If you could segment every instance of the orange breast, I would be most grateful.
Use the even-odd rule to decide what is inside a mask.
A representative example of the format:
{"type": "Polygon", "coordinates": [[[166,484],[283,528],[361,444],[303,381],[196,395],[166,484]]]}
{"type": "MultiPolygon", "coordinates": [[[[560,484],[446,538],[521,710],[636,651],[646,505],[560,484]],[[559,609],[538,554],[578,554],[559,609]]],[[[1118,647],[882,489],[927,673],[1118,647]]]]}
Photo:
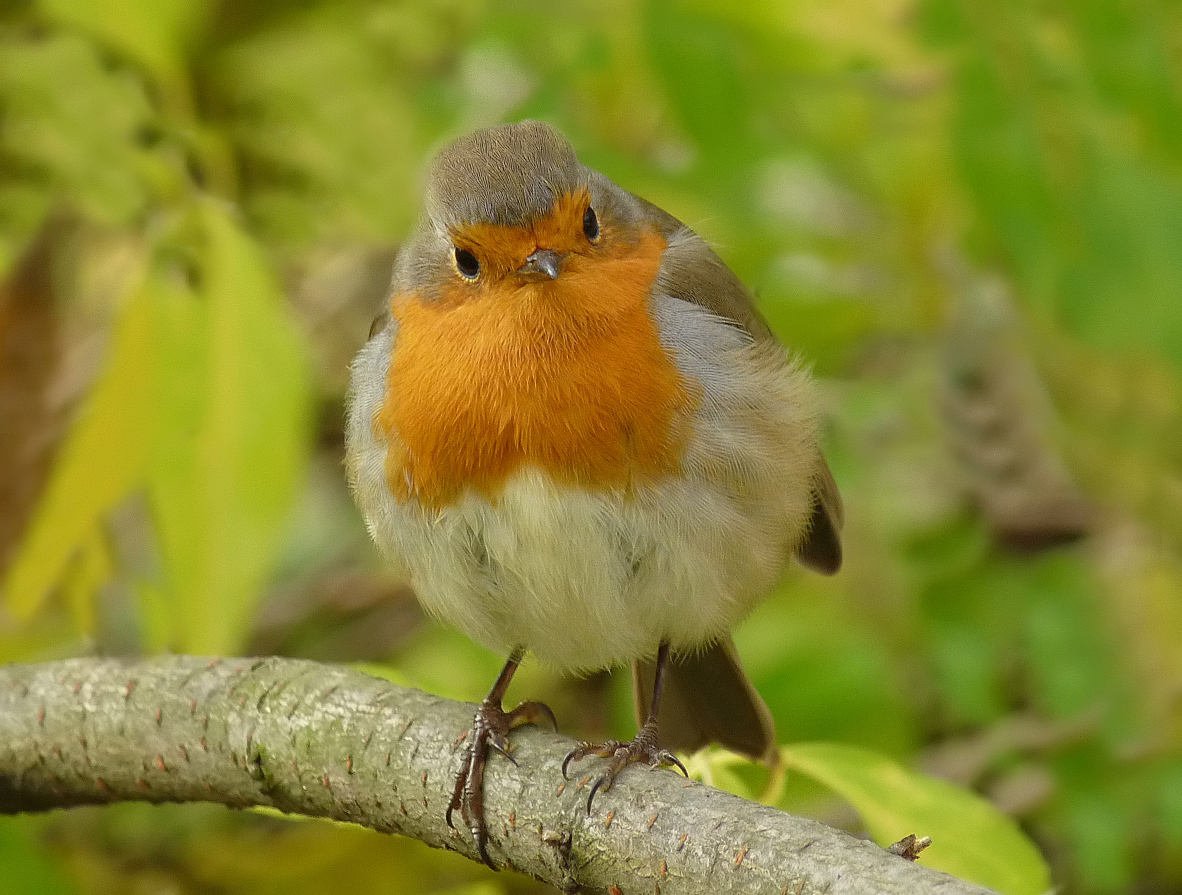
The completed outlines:
{"type": "Polygon", "coordinates": [[[673,362],[661,345],[647,306],[665,242],[657,233],[650,233],[604,253],[571,255],[557,280],[530,284],[504,277],[473,288],[458,281],[432,302],[408,294],[394,296],[391,307],[399,328],[388,376],[386,401],[374,424],[391,438],[386,470],[390,491],[401,500],[414,498],[433,508],[448,504],[468,488],[494,499],[505,479],[524,464],[534,464],[565,483],[591,487],[627,488],[638,481],[676,473],[694,401],[673,362]]]}

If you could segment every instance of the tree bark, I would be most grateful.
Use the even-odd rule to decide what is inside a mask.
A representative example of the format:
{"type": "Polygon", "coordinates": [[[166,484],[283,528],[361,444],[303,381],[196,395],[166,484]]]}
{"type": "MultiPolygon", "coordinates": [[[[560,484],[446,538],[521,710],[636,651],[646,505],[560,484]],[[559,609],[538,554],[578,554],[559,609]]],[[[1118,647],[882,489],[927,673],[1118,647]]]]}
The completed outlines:
{"type": "MultiPolygon", "coordinates": [[[[444,817],[474,706],[442,699],[340,667],[289,659],[207,659],[173,656],[142,660],[82,659],[0,668],[0,814],[128,800],[159,802],[210,801],[233,807],[268,806],[296,814],[346,821],[412,837],[478,859],[470,835],[447,828],[444,817]]],[[[586,815],[587,777],[563,780],[559,767],[573,741],[548,731],[524,728],[514,731],[516,765],[495,755],[484,784],[493,860],[570,892],[808,895],[812,893],[986,895],[989,891],[890,854],[870,842],[668,773],[628,769],[610,791],[597,794],[593,814],[586,815]]]]}

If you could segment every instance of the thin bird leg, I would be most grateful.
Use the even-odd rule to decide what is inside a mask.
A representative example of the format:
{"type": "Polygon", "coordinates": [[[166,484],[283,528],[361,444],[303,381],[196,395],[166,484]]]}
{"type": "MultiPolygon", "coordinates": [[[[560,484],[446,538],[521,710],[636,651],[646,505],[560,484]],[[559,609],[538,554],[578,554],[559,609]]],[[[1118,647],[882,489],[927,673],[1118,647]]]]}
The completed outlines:
{"type": "Polygon", "coordinates": [[[668,641],[662,641],[658,651],[651,704],[645,722],[632,741],[625,743],[615,740],[609,740],[601,744],[581,743],[565,757],[562,767],[564,778],[570,763],[591,756],[612,758],[607,767],[591,787],[587,802],[587,812],[589,815],[596,792],[609,790],[620,772],[631,763],[648,763],[650,768],[675,766],[688,777],[685,767],[673,753],[662,748],[659,743],[657,718],[665,673],[669,662],[670,646],[668,641]]]}
{"type": "Polygon", "coordinates": [[[531,701],[522,703],[510,712],[503,711],[502,702],[511,680],[524,654],[524,650],[519,648],[513,651],[489,693],[476,711],[451,799],[444,819],[453,830],[452,812],[459,809],[471,832],[482,860],[492,869],[498,869],[487,853],[488,832],[484,818],[483,789],[484,773],[491,747],[516,765],[509,751],[508,734],[513,728],[526,723],[536,724],[544,719],[556,730],[557,726],[552,711],[543,703],[531,701]]]}

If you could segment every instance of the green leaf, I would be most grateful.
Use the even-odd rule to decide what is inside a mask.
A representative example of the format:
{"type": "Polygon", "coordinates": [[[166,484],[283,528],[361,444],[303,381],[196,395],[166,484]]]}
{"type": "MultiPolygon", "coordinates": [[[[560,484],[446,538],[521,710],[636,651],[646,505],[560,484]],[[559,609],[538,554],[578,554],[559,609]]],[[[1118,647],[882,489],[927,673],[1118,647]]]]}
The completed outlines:
{"type": "Polygon", "coordinates": [[[846,611],[818,579],[799,579],[787,582],[735,630],[735,640],[747,670],[781,729],[790,730],[793,740],[834,740],[866,745],[891,754],[906,755],[914,749],[908,726],[909,711],[901,674],[895,668],[881,629],[876,631],[851,612],[846,611]]]}
{"type": "Polygon", "coordinates": [[[743,68],[742,45],[735,34],[669,0],[650,0],[644,7],[644,32],[653,66],[662,79],[668,101],[683,125],[704,153],[735,160],[747,147],[749,129],[747,125],[749,91],[744,89],[741,74],[743,68]]]}
{"type": "Polygon", "coordinates": [[[101,519],[139,485],[147,474],[152,438],[151,427],[144,422],[152,417],[154,344],[152,297],[148,288],[139,288],[126,307],[111,341],[107,369],[91,394],[77,422],[63,446],[29,529],[4,582],[5,605],[19,619],[29,619],[43,604],[53,587],[57,584],[78,550],[88,543],[101,519]]]}
{"type": "Polygon", "coordinates": [[[25,540],[10,569],[5,588],[7,607],[21,620],[30,618],[67,574],[76,618],[87,620],[86,596],[105,572],[94,549],[104,517],[136,489],[147,489],[165,573],[162,582],[136,582],[149,646],[212,653],[230,653],[242,643],[249,617],[276,558],[284,524],[301,479],[308,439],[309,387],[302,338],[288,314],[281,291],[257,248],[220,206],[208,202],[197,207],[198,272],[203,286],[197,294],[165,273],[164,255],[129,303],[113,337],[109,365],[66,442],[25,540]]]}
{"type": "Polygon", "coordinates": [[[196,214],[201,246],[200,271],[203,284],[198,304],[174,301],[161,339],[173,347],[161,356],[162,410],[150,492],[164,558],[179,647],[190,652],[223,654],[242,645],[249,619],[276,558],[283,527],[301,482],[309,435],[309,383],[302,338],[288,314],[280,288],[255,244],[218,204],[202,203],[196,214]]]}
{"type": "Polygon", "coordinates": [[[1182,183],[1177,174],[1182,151],[1178,93],[1169,70],[1168,26],[1151,14],[1134,15],[1109,2],[1069,4],[1052,40],[1039,39],[1043,22],[1028,4],[1001,4],[994,28],[963,28],[953,94],[952,145],[983,245],[1007,266],[1022,299],[1076,337],[1103,351],[1138,355],[1150,350],[1182,366],[1182,303],[1179,289],[1182,249],[1174,235],[1182,224],[1182,183]]]}
{"type": "Polygon", "coordinates": [[[155,157],[158,165],[166,156],[143,145],[142,135],[160,129],[143,84],[111,65],[100,47],[81,35],[56,32],[21,41],[12,27],[0,34],[0,107],[5,111],[0,137],[0,232],[12,242],[7,251],[13,253],[41,226],[50,210],[63,200],[85,217],[109,226],[126,227],[143,220],[154,189],[145,172],[149,158],[155,157]]]}
{"type": "Polygon", "coordinates": [[[241,201],[254,231],[273,250],[302,252],[319,243],[385,242],[411,228],[418,201],[414,177],[423,160],[415,138],[420,130],[397,67],[397,56],[385,39],[407,40],[416,28],[402,17],[430,17],[431,12],[412,3],[400,6],[398,27],[382,28],[383,38],[346,4],[321,4],[319,11],[296,24],[251,35],[214,58],[211,75],[228,115],[227,134],[234,142],[235,164],[252,173],[241,201]]]}
{"type": "Polygon", "coordinates": [[[60,859],[40,842],[36,834],[44,825],[40,819],[26,816],[0,818],[0,879],[4,880],[4,892],[8,895],[71,895],[78,891],[62,868],[60,859]]]}
{"type": "Polygon", "coordinates": [[[979,796],[943,781],[918,775],[873,752],[837,743],[808,743],[781,748],[786,765],[836,791],[857,809],[873,839],[885,846],[910,834],[932,837],[933,843],[920,858],[925,864],[1008,895],[1039,895],[1050,888],[1049,869],[1037,849],[1012,821],[979,796]]]}
{"type": "Polygon", "coordinates": [[[747,799],[773,804],[779,800],[783,775],[779,774],[771,778],[772,788],[768,788],[769,778],[766,767],[761,763],[752,761],[747,757],[715,745],[711,745],[685,757],[685,764],[689,778],[727,791],[747,799]]]}
{"type": "Polygon", "coordinates": [[[96,528],[82,546],[75,561],[63,581],[63,591],[74,623],[79,632],[84,635],[94,632],[96,628],[96,596],[99,590],[111,577],[114,571],[112,559],[104,532],[96,528]]]}
{"type": "Polygon", "coordinates": [[[47,17],[90,33],[137,61],[176,99],[188,102],[188,90],[184,58],[185,52],[206,20],[209,5],[207,0],[39,0],[40,11],[47,17]]]}

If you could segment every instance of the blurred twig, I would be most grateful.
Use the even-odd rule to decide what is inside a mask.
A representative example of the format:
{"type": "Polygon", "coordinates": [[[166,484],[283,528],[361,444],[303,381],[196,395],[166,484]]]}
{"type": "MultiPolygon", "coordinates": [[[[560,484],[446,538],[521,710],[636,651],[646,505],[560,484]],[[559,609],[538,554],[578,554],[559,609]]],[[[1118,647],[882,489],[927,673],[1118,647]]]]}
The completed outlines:
{"type": "MultiPolygon", "coordinates": [[[[288,659],[206,659],[171,656],[147,660],[80,659],[26,666],[12,665],[0,671],[0,811],[10,813],[118,801],[213,801],[237,808],[265,806],[399,833],[476,858],[470,836],[449,830],[443,818],[472,708],[338,667],[288,659]]],[[[495,860],[569,892],[760,893],[884,893],[986,895],[986,890],[901,859],[869,842],[664,772],[630,771],[586,813],[585,780],[563,781],[559,766],[573,741],[547,732],[526,728],[515,733],[515,763],[494,759],[484,785],[495,860]]]]}
{"type": "Polygon", "coordinates": [[[965,484],[1000,543],[1011,548],[1034,550],[1080,539],[1092,529],[1093,511],[1067,472],[1049,436],[1053,416],[1049,401],[1023,345],[1020,319],[1001,278],[976,275],[959,256],[950,251],[938,259],[952,292],[951,315],[944,336],[944,383],[942,409],[948,438],[961,466],[965,484]]]}

